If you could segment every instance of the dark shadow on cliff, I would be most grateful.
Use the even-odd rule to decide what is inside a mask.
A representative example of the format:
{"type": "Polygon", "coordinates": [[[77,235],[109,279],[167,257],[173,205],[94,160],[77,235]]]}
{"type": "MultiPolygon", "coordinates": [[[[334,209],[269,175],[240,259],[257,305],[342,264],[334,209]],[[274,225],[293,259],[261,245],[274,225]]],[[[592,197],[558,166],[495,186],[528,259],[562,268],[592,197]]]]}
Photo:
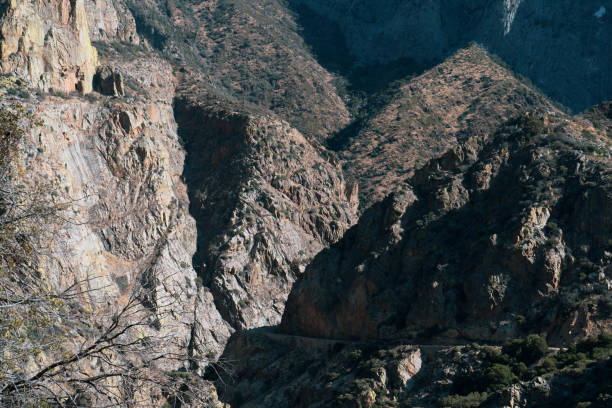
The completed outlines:
{"type": "Polygon", "coordinates": [[[411,6],[395,1],[352,1],[345,11],[329,6],[322,6],[330,15],[321,15],[322,11],[314,11],[322,1],[289,0],[289,5],[294,11],[304,39],[323,66],[347,79],[352,87],[362,90],[383,89],[386,84],[411,73],[410,64],[403,64],[399,72],[392,69],[394,61],[412,61],[418,70],[428,69],[469,42],[476,41],[505,60],[516,73],[525,76],[552,98],[578,112],[612,97],[612,64],[610,44],[612,13],[608,10],[596,14],[602,3],[594,0],[578,3],[547,0],[538,2],[518,2],[510,21],[507,6],[500,1],[453,1],[441,0],[429,2],[415,1],[411,6]],[[380,59],[391,63],[378,66],[364,66],[368,62],[380,59]],[[393,25],[398,14],[407,20],[405,25],[393,25]],[[362,75],[354,70],[357,61],[367,69],[362,75]],[[415,39],[416,43],[398,44],[399,38],[415,39]],[[350,55],[355,49],[365,50],[366,55],[350,55]],[[424,47],[424,42],[431,41],[439,46],[424,47]],[[433,38],[419,35],[430,30],[433,38]],[[413,13],[408,13],[409,7],[414,7],[413,13]],[[381,47],[383,51],[367,49],[381,47]],[[381,29],[388,22],[390,27],[381,29]],[[354,46],[357,41],[365,42],[354,46]]]}
{"type": "MultiPolygon", "coordinates": [[[[397,209],[408,203],[407,199],[389,197],[366,210],[357,225],[347,232],[342,240],[318,254],[294,286],[287,302],[281,328],[286,333],[359,339],[406,339],[420,343],[430,342],[448,329],[463,330],[477,324],[484,325],[488,322],[509,320],[515,315],[527,316],[526,322],[516,328],[517,332],[547,326],[553,332],[580,306],[573,299],[584,300],[588,296],[581,291],[579,277],[582,265],[564,265],[558,291],[544,296],[553,279],[547,273],[546,252],[558,244],[557,231],[563,231],[564,240],[572,249],[586,247],[589,240],[581,230],[589,231],[591,250],[580,262],[586,266],[598,264],[605,248],[605,210],[585,210],[591,205],[607,202],[600,177],[596,172],[570,176],[567,169],[577,169],[581,159],[573,149],[587,147],[576,143],[567,145],[561,140],[572,140],[561,135],[540,134],[541,129],[495,136],[472,162],[461,162],[452,151],[417,172],[409,181],[418,200],[408,208],[401,219],[401,229],[394,225],[397,209]],[[522,217],[542,205],[550,207],[550,220],[545,228],[546,235],[532,261],[521,254],[522,248],[514,243],[517,235],[523,231],[522,217]],[[505,148],[511,153],[484,190],[477,186],[479,164],[500,156],[505,148]],[[461,191],[470,191],[463,205],[444,210],[438,194],[442,190],[451,197],[456,175],[462,173],[461,184],[456,190],[455,203],[462,203],[461,191]],[[498,275],[507,280],[505,294],[492,309],[487,288],[498,275]],[[376,292],[364,304],[353,303],[366,291],[364,282],[376,282],[376,292]],[[522,168],[550,168],[550,172],[536,173],[519,183],[522,168]],[[366,318],[345,315],[350,305],[351,310],[377,310],[366,318]],[[554,151],[550,157],[539,155],[542,145],[554,151]],[[403,231],[400,241],[390,232],[395,228],[403,231]],[[435,212],[442,212],[439,218],[427,221],[435,212]],[[554,194],[563,194],[558,201],[553,201],[554,194]]],[[[528,129],[531,122],[515,119],[508,125],[528,129]]],[[[487,340],[478,333],[464,340],[487,340]]]]}
{"type": "Polygon", "coordinates": [[[295,4],[290,6],[295,14],[297,22],[301,29],[300,34],[319,63],[328,70],[345,78],[348,83],[344,84],[350,93],[371,93],[383,91],[392,82],[423,71],[440,61],[431,61],[430,63],[420,64],[408,57],[402,57],[388,63],[382,63],[363,65],[357,64],[357,59],[351,52],[339,25],[327,17],[317,13],[304,4],[295,4]]]}
{"type": "MultiPolygon", "coordinates": [[[[244,158],[246,144],[244,143],[246,120],[245,116],[183,98],[177,98],[174,102],[174,113],[178,128],[178,133],[187,153],[184,166],[183,178],[186,185],[190,203],[189,212],[196,222],[197,232],[197,249],[193,257],[193,267],[205,286],[209,286],[212,278],[210,271],[215,267],[216,258],[210,253],[217,239],[223,232],[231,217],[237,202],[240,191],[239,185],[247,170],[244,158]]],[[[228,319],[227,310],[220,301],[217,307],[223,317],[228,319]]],[[[215,302],[219,301],[215,295],[215,302]]]]}
{"type": "Polygon", "coordinates": [[[419,63],[408,57],[400,57],[396,60],[384,63],[359,64],[356,56],[352,55],[341,28],[338,23],[323,15],[316,12],[304,4],[296,2],[290,2],[289,6],[294,13],[296,21],[300,28],[300,34],[319,64],[329,71],[340,77],[336,84],[339,93],[345,102],[354,119],[345,127],[332,136],[326,143],[327,147],[335,151],[343,150],[364,125],[369,117],[373,115],[385,106],[393,98],[394,83],[398,81],[405,81],[423,72],[441,62],[446,54],[435,60],[419,63]]]}

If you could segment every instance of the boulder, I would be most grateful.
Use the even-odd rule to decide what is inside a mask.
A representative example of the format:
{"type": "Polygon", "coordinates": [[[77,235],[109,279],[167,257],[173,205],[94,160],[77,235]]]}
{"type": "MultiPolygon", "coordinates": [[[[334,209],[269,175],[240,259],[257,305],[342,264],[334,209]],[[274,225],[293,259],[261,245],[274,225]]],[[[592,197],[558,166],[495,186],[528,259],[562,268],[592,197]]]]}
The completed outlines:
{"type": "Polygon", "coordinates": [[[104,95],[115,96],[121,96],[125,95],[122,74],[109,65],[98,66],[93,81],[93,86],[96,91],[104,95]]]}

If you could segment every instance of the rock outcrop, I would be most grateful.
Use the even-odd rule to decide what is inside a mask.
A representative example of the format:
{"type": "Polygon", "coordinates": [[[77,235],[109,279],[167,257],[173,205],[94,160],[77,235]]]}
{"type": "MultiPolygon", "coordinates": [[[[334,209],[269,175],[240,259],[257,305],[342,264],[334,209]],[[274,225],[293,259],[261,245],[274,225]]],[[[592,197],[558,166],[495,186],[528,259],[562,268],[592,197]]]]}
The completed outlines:
{"type": "MultiPolygon", "coordinates": [[[[230,333],[230,329],[220,316],[211,301],[210,292],[199,283],[190,262],[195,251],[196,235],[195,221],[190,217],[187,190],[182,180],[184,153],[177,136],[172,107],[173,86],[166,79],[172,76],[171,68],[162,60],[149,57],[141,63],[148,71],[129,70],[133,73],[132,79],[148,89],[149,102],[92,102],[76,98],[45,97],[35,101],[37,115],[44,124],[44,129],[33,134],[28,144],[28,157],[24,163],[31,178],[42,183],[50,179],[65,196],[75,201],[70,213],[64,215],[73,221],[59,231],[52,248],[54,262],[46,265],[45,277],[60,288],[80,281],[82,291],[88,295],[81,300],[82,306],[103,315],[105,311],[126,304],[132,296],[132,288],[140,285],[148,289],[142,304],[151,312],[151,335],[172,338],[175,350],[168,349],[167,353],[185,353],[191,346],[193,361],[203,361],[205,355],[218,355],[230,333]],[[150,86],[152,72],[164,81],[152,81],[162,86],[150,86]],[[192,336],[197,332],[199,343],[192,336]]],[[[184,364],[178,361],[176,366],[167,369],[178,369],[184,364]]],[[[135,57],[132,68],[140,63],[135,57]]]]}
{"type": "Polygon", "coordinates": [[[125,93],[122,74],[120,72],[116,72],[111,66],[101,66],[97,68],[96,73],[93,79],[93,89],[105,95],[114,96],[123,96],[125,93]]]}
{"type": "Polygon", "coordinates": [[[92,41],[114,42],[122,42],[137,45],[141,42],[136,29],[136,23],[128,8],[123,0],[86,0],[85,5],[90,33],[90,37],[92,41]]]}
{"type": "Polygon", "coordinates": [[[284,332],[315,337],[380,340],[415,339],[447,342],[473,340],[500,342],[519,335],[530,326],[536,328],[553,342],[560,343],[575,338],[609,331],[611,321],[605,305],[610,295],[606,281],[610,279],[610,250],[607,235],[610,228],[610,180],[608,136],[583,120],[570,121],[562,115],[532,114],[513,120],[490,136],[474,137],[418,170],[402,190],[370,208],[338,244],[318,255],[294,287],[287,304],[281,327],[284,332]],[[527,326],[517,324],[517,316],[525,316],[527,326]]]}
{"type": "Polygon", "coordinates": [[[244,329],[278,324],[292,283],[310,260],[324,247],[337,241],[356,220],[357,201],[355,189],[347,187],[338,161],[310,143],[302,134],[284,122],[266,115],[252,115],[205,105],[197,100],[178,100],[175,104],[176,117],[188,151],[185,178],[190,190],[191,212],[198,224],[198,253],[194,260],[198,273],[212,290],[217,305],[223,316],[234,328],[244,329]]]}

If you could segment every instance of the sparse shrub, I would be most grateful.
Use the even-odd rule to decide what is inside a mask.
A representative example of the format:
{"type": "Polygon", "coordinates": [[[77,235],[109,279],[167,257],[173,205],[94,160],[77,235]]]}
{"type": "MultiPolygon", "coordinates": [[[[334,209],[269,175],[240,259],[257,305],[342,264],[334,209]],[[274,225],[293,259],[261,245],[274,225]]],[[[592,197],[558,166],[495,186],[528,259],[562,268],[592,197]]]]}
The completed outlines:
{"type": "Polygon", "coordinates": [[[525,344],[521,356],[521,361],[529,364],[534,362],[538,360],[545,355],[548,351],[548,346],[546,340],[540,336],[536,334],[528,335],[525,340],[525,344]]]}
{"type": "Polygon", "coordinates": [[[600,315],[605,316],[607,316],[612,315],[612,300],[603,298],[599,300],[598,304],[598,308],[600,315]]]}
{"type": "Polygon", "coordinates": [[[384,366],[383,361],[379,359],[373,358],[361,363],[358,368],[360,375],[366,377],[371,378],[375,377],[378,373],[379,369],[384,366]]]}
{"type": "Polygon", "coordinates": [[[6,92],[10,95],[16,96],[22,99],[27,99],[30,97],[30,93],[23,89],[15,87],[16,88],[8,88],[6,92]]]}
{"type": "Polygon", "coordinates": [[[346,393],[338,396],[337,399],[340,402],[352,401],[356,398],[351,394],[349,393],[346,393]]]}
{"type": "Polygon", "coordinates": [[[359,361],[362,357],[362,350],[358,349],[354,349],[356,350],[351,351],[349,355],[350,360],[354,362],[355,362],[359,361]]]}
{"type": "Polygon", "coordinates": [[[456,375],[453,379],[453,384],[451,389],[452,393],[464,395],[472,391],[479,391],[486,390],[486,385],[482,380],[480,375],[473,373],[475,374],[470,374],[456,375]]]}
{"type": "Polygon", "coordinates": [[[587,138],[588,139],[592,139],[590,140],[596,139],[595,135],[594,135],[589,131],[585,129],[582,132],[583,137],[587,138]]]}
{"type": "Polygon", "coordinates": [[[532,378],[535,374],[535,370],[532,370],[527,367],[524,362],[519,362],[511,365],[512,372],[521,380],[528,380],[532,378]]]}
{"type": "Polygon", "coordinates": [[[553,357],[557,369],[561,369],[565,367],[574,366],[580,371],[584,369],[589,363],[595,360],[602,360],[608,358],[612,353],[612,335],[608,334],[603,334],[596,337],[584,339],[575,344],[570,345],[566,350],[561,352],[553,357]]]}
{"type": "Polygon", "coordinates": [[[557,368],[557,360],[551,357],[546,357],[542,362],[542,363],[537,369],[539,375],[555,371],[557,368]]]}
{"type": "Polygon", "coordinates": [[[542,133],[544,129],[544,124],[543,120],[538,117],[535,113],[531,113],[526,116],[523,121],[523,127],[526,132],[533,136],[542,133]]]}
{"type": "Polygon", "coordinates": [[[478,407],[488,398],[488,394],[485,392],[480,393],[478,392],[472,392],[465,396],[459,395],[452,395],[439,399],[438,402],[439,407],[444,408],[469,408],[478,407]]]}

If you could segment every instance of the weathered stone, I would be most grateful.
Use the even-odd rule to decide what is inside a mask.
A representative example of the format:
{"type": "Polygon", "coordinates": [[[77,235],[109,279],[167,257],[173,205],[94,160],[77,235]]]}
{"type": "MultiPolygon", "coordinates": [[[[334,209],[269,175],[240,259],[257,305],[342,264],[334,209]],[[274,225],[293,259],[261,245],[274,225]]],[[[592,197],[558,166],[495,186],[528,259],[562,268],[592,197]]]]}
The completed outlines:
{"type": "Polygon", "coordinates": [[[125,95],[123,81],[123,77],[121,73],[113,69],[113,67],[106,65],[98,67],[93,78],[93,89],[104,95],[115,96],[121,96],[125,95]]]}
{"type": "MultiPolygon", "coordinates": [[[[404,187],[404,192],[392,194],[366,211],[355,228],[351,229],[339,243],[320,253],[308,267],[291,292],[280,328],[287,333],[317,337],[363,339],[431,339],[434,331],[436,341],[456,341],[457,337],[467,340],[500,341],[521,335],[521,327],[513,322],[517,314],[536,322],[553,342],[609,331],[612,323],[610,317],[595,313],[599,290],[605,290],[605,283],[593,273],[593,283],[586,286],[579,284],[580,268],[608,264],[604,254],[612,198],[609,183],[598,176],[608,171],[608,161],[585,161],[585,156],[559,144],[539,144],[527,126],[534,118],[528,114],[503,125],[492,137],[476,137],[418,170],[404,187]],[[583,167],[581,174],[588,182],[563,177],[562,172],[579,165],[583,167]],[[488,166],[491,170],[488,182],[471,184],[472,176],[488,166]],[[560,305],[575,297],[581,299],[580,303],[573,301],[570,320],[560,305]],[[565,261],[569,253],[582,254],[583,264],[565,261]]],[[[571,137],[582,124],[562,114],[548,115],[548,126],[571,137]]]]}
{"type": "Polygon", "coordinates": [[[141,42],[136,29],[136,24],[134,18],[128,9],[123,0],[86,0],[85,5],[90,33],[92,41],[100,41],[111,42],[116,41],[137,45],[141,42]]]}
{"type": "Polygon", "coordinates": [[[0,44],[0,66],[3,72],[17,74],[29,84],[42,90],[69,93],[77,91],[83,95],[92,91],[92,81],[97,63],[97,51],[91,44],[87,19],[83,0],[61,0],[58,7],[43,1],[25,2],[11,0],[3,10],[3,15],[0,24],[1,37],[0,44]]]}
{"type": "Polygon", "coordinates": [[[187,157],[185,176],[190,192],[192,213],[197,220],[199,232],[199,250],[195,261],[206,286],[210,287],[217,306],[225,319],[237,330],[278,324],[292,284],[306,264],[324,247],[338,240],[357,218],[356,187],[347,188],[338,162],[315,147],[298,131],[272,115],[254,115],[211,107],[195,100],[178,100],[175,106],[179,130],[187,142],[187,149],[197,153],[187,157]]]}
{"type": "Polygon", "coordinates": [[[414,386],[414,381],[411,380],[420,372],[422,365],[421,351],[417,349],[409,354],[409,356],[403,358],[396,362],[394,368],[395,368],[392,379],[395,387],[400,388],[404,392],[410,392],[414,386]]]}

